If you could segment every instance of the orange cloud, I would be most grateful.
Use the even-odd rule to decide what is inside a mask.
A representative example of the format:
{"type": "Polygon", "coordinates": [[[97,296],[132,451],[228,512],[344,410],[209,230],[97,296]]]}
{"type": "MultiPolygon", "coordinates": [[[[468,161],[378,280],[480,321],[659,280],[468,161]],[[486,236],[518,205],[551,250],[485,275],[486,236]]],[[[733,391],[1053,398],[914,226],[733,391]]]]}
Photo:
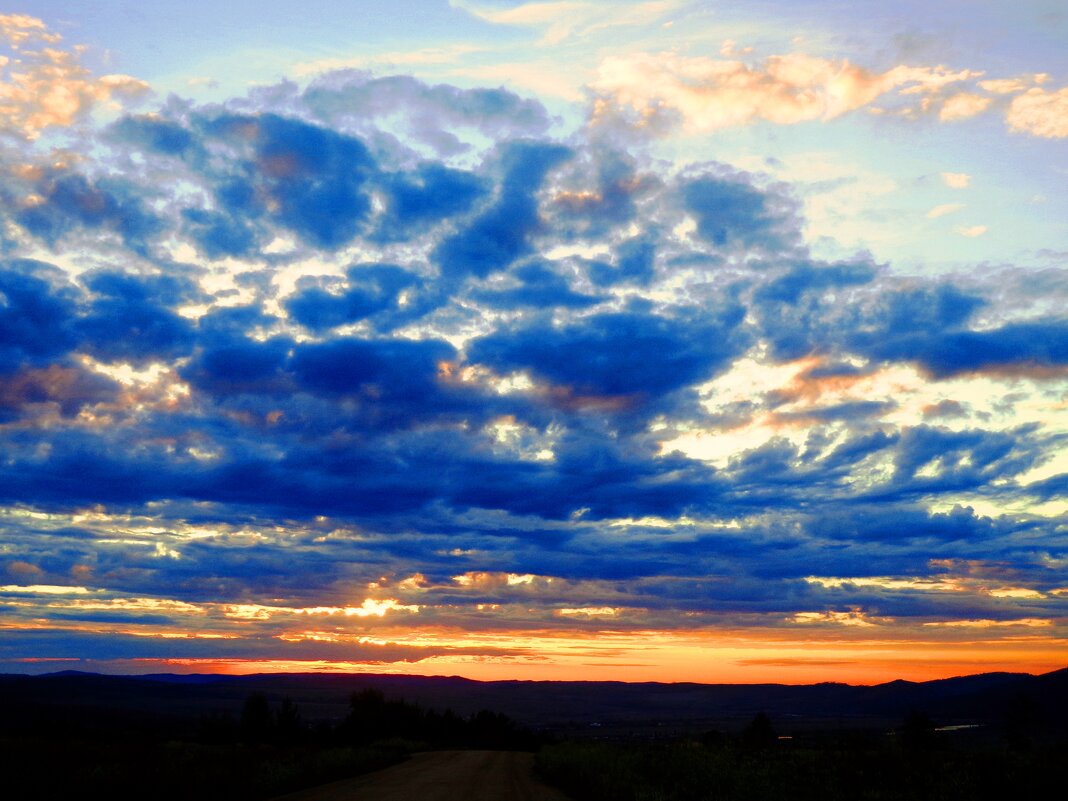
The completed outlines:
{"type": "Polygon", "coordinates": [[[133,99],[148,93],[148,84],[126,75],[93,76],[80,62],[82,48],[64,50],[49,46],[58,43],[62,37],[49,31],[41,20],[25,15],[0,15],[0,39],[14,51],[14,56],[0,56],[0,129],[33,140],[47,127],[72,125],[101,103],[133,99]],[[34,50],[21,49],[26,45],[40,46],[34,50]]]}
{"type": "Polygon", "coordinates": [[[1007,123],[1012,130],[1046,138],[1061,138],[1068,137],[1068,86],[1056,91],[1049,91],[1036,87],[1016,96],[1010,104],[1006,117],[1007,123]]]}
{"type": "Polygon", "coordinates": [[[956,121],[970,118],[986,110],[992,102],[991,98],[972,93],[963,92],[951,96],[943,104],[939,112],[939,119],[943,121],[956,121]]]}
{"type": "MultiPolygon", "coordinates": [[[[682,56],[671,53],[641,53],[604,59],[592,87],[600,97],[595,109],[595,121],[622,110],[636,113],[643,125],[658,121],[665,111],[679,115],[685,127],[695,131],[708,131],[744,125],[763,120],[779,124],[792,124],[813,120],[829,120],[868,105],[890,91],[922,95],[938,94],[947,86],[976,77],[981,74],[967,70],[951,71],[943,67],[895,67],[885,73],[875,73],[850,63],[800,54],[769,57],[762,65],[750,66],[740,61],[682,56]]],[[[961,113],[968,101],[955,100],[950,113],[961,113]]]]}

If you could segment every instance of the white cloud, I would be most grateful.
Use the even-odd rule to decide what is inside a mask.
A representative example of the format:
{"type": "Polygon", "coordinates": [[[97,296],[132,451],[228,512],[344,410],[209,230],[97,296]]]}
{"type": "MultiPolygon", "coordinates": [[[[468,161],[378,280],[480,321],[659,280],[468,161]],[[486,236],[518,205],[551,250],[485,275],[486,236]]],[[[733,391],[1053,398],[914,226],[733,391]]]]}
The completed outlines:
{"type": "Polygon", "coordinates": [[[974,226],[961,226],[956,229],[956,232],[963,236],[970,238],[976,238],[982,236],[988,231],[988,227],[984,225],[976,225],[974,226]]]}

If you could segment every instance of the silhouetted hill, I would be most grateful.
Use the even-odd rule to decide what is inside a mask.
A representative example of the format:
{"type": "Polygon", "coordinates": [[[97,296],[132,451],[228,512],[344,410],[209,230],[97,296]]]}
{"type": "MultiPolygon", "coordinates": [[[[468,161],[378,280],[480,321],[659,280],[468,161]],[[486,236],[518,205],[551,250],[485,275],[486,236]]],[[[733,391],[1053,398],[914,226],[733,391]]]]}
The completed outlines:
{"type": "Polygon", "coordinates": [[[258,691],[274,701],[289,697],[298,704],[306,720],[337,720],[344,716],[352,692],[375,688],[389,698],[401,698],[427,708],[451,709],[463,716],[491,708],[532,726],[621,726],[692,726],[747,721],[758,711],[765,711],[774,719],[801,720],[855,727],[898,721],[911,712],[920,710],[940,723],[997,724],[1022,708],[1051,726],[1062,726],[1068,715],[1068,668],[1044,675],[990,673],[925,682],[895,681],[869,687],[824,682],[816,685],[507,681],[481,682],[459,677],[430,677],[388,674],[260,674],[245,676],[155,674],[146,676],[114,676],[68,671],[40,676],[0,675],[0,703],[11,716],[38,714],[41,707],[70,715],[106,707],[112,715],[155,715],[184,720],[217,713],[235,715],[248,695],[258,691]]]}

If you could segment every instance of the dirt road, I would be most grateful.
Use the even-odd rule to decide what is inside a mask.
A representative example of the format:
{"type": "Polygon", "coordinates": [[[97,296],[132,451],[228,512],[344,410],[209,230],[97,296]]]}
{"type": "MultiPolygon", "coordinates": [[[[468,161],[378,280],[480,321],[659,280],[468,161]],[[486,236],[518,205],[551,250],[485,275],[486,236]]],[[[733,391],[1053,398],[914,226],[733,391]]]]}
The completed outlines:
{"type": "Polygon", "coordinates": [[[317,787],[280,797],[275,801],[568,801],[566,796],[536,780],[533,774],[533,755],[528,753],[493,751],[440,751],[415,754],[410,760],[370,774],[317,787]]]}

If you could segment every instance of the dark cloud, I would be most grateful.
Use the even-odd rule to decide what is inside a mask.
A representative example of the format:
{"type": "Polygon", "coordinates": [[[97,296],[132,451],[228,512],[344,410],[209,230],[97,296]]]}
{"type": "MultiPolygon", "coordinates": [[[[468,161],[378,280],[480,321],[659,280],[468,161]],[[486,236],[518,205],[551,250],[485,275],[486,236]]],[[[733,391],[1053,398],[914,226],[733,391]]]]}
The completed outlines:
{"type": "Polygon", "coordinates": [[[876,274],[873,264],[862,262],[847,262],[827,264],[805,262],[790,268],[787,272],[759,287],[754,294],[754,299],[761,304],[796,304],[804,294],[855,285],[862,285],[871,282],[876,274]]]}
{"type": "Polygon", "coordinates": [[[440,221],[466,212],[487,193],[486,181],[480,177],[468,172],[448,168],[438,164],[427,163],[410,173],[400,173],[384,177],[381,181],[386,199],[386,209],[379,221],[373,239],[386,242],[407,240],[440,221]]]}
{"type": "Polygon", "coordinates": [[[1056,371],[1060,375],[1068,366],[1068,322],[1061,320],[1045,320],[1034,322],[1008,324],[996,329],[979,331],[969,330],[903,330],[894,338],[872,343],[867,347],[873,356],[886,360],[915,362],[935,378],[946,378],[969,372],[1015,372],[1041,377],[1044,371],[1056,371]]]}
{"type": "Polygon", "coordinates": [[[602,297],[576,292],[572,289],[567,280],[544,263],[530,262],[519,267],[512,271],[512,275],[520,282],[518,286],[496,290],[481,290],[470,293],[473,298],[490,307],[501,309],[519,309],[524,308],[549,309],[554,307],[583,308],[594,305],[603,300],[602,297]]]}
{"type": "Polygon", "coordinates": [[[39,201],[24,207],[15,214],[15,220],[25,229],[55,250],[67,235],[79,229],[110,231],[118,235],[126,246],[140,254],[147,254],[151,238],[163,232],[163,223],[148,210],[138,195],[138,188],[115,179],[90,180],[80,174],[64,171],[49,171],[43,175],[33,188],[39,201]]]}
{"type": "Polygon", "coordinates": [[[186,354],[193,348],[194,333],[192,324],[171,309],[169,304],[194,296],[195,291],[189,282],[169,276],[142,278],[115,272],[96,272],[86,279],[87,286],[95,295],[84,315],[74,325],[84,350],[104,360],[129,360],[140,362],[156,359],[165,360],[186,354]]]}
{"type": "Polygon", "coordinates": [[[747,174],[720,168],[717,172],[688,180],[680,187],[684,205],[696,218],[698,235],[713,245],[720,247],[738,247],[776,253],[790,248],[799,241],[799,226],[796,218],[797,203],[786,195],[758,189],[747,174]]]}
{"type": "Polygon", "coordinates": [[[433,258],[439,264],[445,279],[462,278],[470,275],[481,278],[508,267],[519,258],[531,252],[530,237],[541,229],[536,194],[549,170],[569,157],[572,151],[559,145],[533,142],[517,142],[506,147],[501,157],[503,176],[497,196],[489,207],[456,234],[444,240],[434,251],[433,258]]]}
{"type": "Polygon", "coordinates": [[[319,331],[372,318],[380,328],[388,330],[399,324],[412,321],[432,310],[440,303],[437,294],[427,291],[424,280],[415,274],[396,265],[382,264],[363,264],[351,266],[347,272],[348,280],[344,291],[337,293],[327,291],[320,286],[308,285],[285,300],[285,308],[294,319],[308,328],[319,331]]]}
{"type": "Polygon", "coordinates": [[[749,340],[739,326],[745,311],[738,307],[725,309],[719,316],[696,315],[691,318],[673,318],[633,312],[604,313],[581,319],[567,327],[556,327],[540,322],[510,330],[502,330],[476,340],[468,347],[468,358],[504,373],[527,369],[535,376],[578,396],[634,398],[637,402],[669,393],[708,379],[742,351],[749,340]]]}
{"type": "Polygon", "coordinates": [[[199,222],[194,211],[192,222],[205,227],[199,234],[210,247],[243,241],[239,219],[266,216],[313,247],[333,249],[349,242],[362,230],[370,205],[366,184],[377,168],[368,148],[356,138],[297,119],[264,113],[255,115],[224,114],[204,119],[201,124],[205,134],[228,144],[244,157],[235,173],[219,180],[214,192],[221,213],[237,219],[226,220],[211,216],[199,222]]]}
{"type": "Polygon", "coordinates": [[[122,119],[114,124],[112,131],[117,138],[142,149],[169,156],[182,156],[197,148],[196,139],[189,129],[176,122],[152,116],[130,116],[122,119]]]}
{"type": "Polygon", "coordinates": [[[610,286],[621,283],[633,283],[645,286],[653,279],[655,270],[656,244],[648,237],[639,237],[623,242],[617,249],[617,259],[614,265],[596,261],[590,264],[589,274],[592,282],[599,286],[610,286]]]}
{"type": "Polygon", "coordinates": [[[0,423],[19,417],[32,404],[56,404],[61,414],[67,418],[76,415],[86,406],[115,399],[119,387],[114,381],[76,366],[61,366],[54,364],[44,368],[30,369],[6,375],[0,371],[0,423]]]}
{"type": "Polygon", "coordinates": [[[76,310],[73,292],[68,289],[57,289],[45,278],[54,268],[44,263],[22,260],[6,264],[0,271],[0,374],[14,371],[27,364],[43,365],[67,352],[74,345],[75,337],[70,328],[70,321],[76,310]]]}

